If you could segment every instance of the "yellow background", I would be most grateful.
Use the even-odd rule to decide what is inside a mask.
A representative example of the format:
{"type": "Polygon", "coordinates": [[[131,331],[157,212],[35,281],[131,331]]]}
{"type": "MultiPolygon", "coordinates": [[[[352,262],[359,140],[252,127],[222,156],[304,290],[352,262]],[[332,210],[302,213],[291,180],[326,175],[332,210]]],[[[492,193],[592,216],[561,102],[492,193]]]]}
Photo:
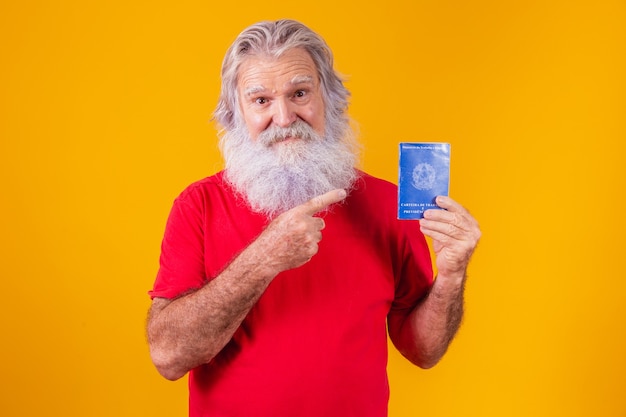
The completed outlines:
{"type": "Polygon", "coordinates": [[[479,219],[485,234],[470,268],[465,324],[443,362],[429,372],[412,367],[393,351],[390,358],[391,416],[626,416],[626,291],[624,198],[626,142],[626,3],[622,1],[468,1],[302,2],[120,1],[4,1],[0,6],[0,167],[2,197],[0,209],[0,315],[2,379],[0,416],[183,416],[186,412],[186,383],[163,381],[150,364],[143,332],[165,219],[175,196],[188,184],[221,168],[213,126],[208,122],[218,95],[220,63],[225,49],[242,28],[260,19],[287,17],[299,19],[321,33],[335,51],[337,69],[347,76],[352,95],[351,115],[358,121],[365,150],[362,166],[372,173],[395,182],[398,141],[448,141],[453,144],[451,193],[479,219]]]}

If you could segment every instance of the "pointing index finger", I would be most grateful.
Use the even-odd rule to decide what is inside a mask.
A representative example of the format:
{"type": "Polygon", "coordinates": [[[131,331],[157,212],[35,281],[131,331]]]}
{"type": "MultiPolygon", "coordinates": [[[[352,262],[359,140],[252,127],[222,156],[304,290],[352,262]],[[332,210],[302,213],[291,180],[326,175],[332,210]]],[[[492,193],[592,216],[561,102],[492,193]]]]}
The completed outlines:
{"type": "Polygon", "coordinates": [[[315,197],[310,200],[302,205],[304,212],[312,216],[313,215],[325,209],[329,206],[333,204],[341,201],[345,199],[347,194],[345,190],[341,189],[336,189],[315,197]]]}

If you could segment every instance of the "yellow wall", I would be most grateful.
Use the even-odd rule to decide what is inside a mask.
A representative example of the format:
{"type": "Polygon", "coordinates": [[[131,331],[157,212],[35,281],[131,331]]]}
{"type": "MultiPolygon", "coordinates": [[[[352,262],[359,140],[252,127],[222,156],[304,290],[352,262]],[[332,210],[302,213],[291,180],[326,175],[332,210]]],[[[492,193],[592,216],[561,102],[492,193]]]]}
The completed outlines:
{"type": "Polygon", "coordinates": [[[626,416],[626,278],[623,253],[626,120],[626,3],[622,1],[387,1],[372,5],[361,1],[274,2],[146,1],[4,1],[0,6],[0,174],[3,188],[0,209],[0,314],[2,383],[0,407],[1,416],[184,416],[186,411],[186,382],[169,383],[159,377],[149,361],[143,330],[149,290],[156,272],[161,235],[172,200],[190,182],[215,172],[221,165],[209,119],[217,97],[219,66],[226,47],[241,28],[260,19],[286,17],[298,18],[323,34],[335,51],[337,68],[349,77],[348,86],[353,92],[351,113],[359,122],[365,149],[363,168],[395,182],[398,141],[451,141],[453,148],[452,194],[479,218],[485,235],[470,269],[465,325],[442,364],[427,372],[412,367],[393,352],[390,358],[391,416],[626,416]]]}

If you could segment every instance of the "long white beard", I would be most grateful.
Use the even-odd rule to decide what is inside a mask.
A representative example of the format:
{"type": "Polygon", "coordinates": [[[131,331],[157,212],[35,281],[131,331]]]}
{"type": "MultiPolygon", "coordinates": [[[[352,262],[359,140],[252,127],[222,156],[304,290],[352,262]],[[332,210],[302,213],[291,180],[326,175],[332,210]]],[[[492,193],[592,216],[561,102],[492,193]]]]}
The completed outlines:
{"type": "Polygon", "coordinates": [[[345,140],[326,137],[318,134],[305,122],[299,120],[288,128],[272,127],[261,133],[255,142],[250,138],[245,125],[225,133],[220,142],[226,167],[225,178],[245,199],[253,211],[262,213],[271,218],[328,191],[339,188],[349,191],[358,175],[355,166],[357,159],[356,147],[349,138],[345,140]],[[282,144],[286,137],[296,138],[282,144]]]}

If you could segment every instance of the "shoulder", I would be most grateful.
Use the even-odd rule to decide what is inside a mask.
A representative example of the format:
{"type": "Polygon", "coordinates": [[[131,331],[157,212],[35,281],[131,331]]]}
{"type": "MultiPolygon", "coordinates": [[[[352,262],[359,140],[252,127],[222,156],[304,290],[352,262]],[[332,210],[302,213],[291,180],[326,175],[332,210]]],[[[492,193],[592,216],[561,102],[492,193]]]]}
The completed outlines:
{"type": "Polygon", "coordinates": [[[359,175],[351,190],[347,198],[341,206],[343,215],[343,220],[367,229],[372,231],[377,230],[383,233],[388,233],[396,229],[397,195],[397,186],[390,182],[373,176],[363,171],[358,171],[359,175]]]}
{"type": "Polygon", "coordinates": [[[177,197],[178,200],[185,200],[197,198],[198,196],[217,192],[226,187],[223,178],[223,172],[221,171],[213,175],[189,184],[177,197]]]}
{"type": "Polygon", "coordinates": [[[223,170],[213,175],[194,182],[187,186],[176,198],[174,202],[175,205],[205,206],[209,201],[230,200],[234,198],[232,190],[227,184],[223,175],[223,170]]]}
{"type": "Polygon", "coordinates": [[[352,201],[362,207],[365,206],[373,206],[377,211],[384,210],[388,210],[395,211],[397,196],[397,185],[389,181],[375,177],[363,171],[359,171],[359,177],[355,184],[351,193],[352,201]]]}
{"type": "Polygon", "coordinates": [[[172,206],[171,213],[178,213],[184,217],[195,216],[203,218],[210,212],[214,211],[216,207],[229,206],[235,199],[229,187],[223,178],[223,172],[219,172],[213,175],[189,184],[174,200],[172,206]]]}
{"type": "Polygon", "coordinates": [[[173,210],[177,210],[184,213],[197,216],[208,221],[209,218],[215,221],[221,221],[225,218],[235,218],[240,219],[259,216],[255,213],[252,213],[244,198],[239,195],[227,181],[224,175],[224,170],[213,175],[192,183],[183,190],[174,201],[173,210]]]}
{"type": "Polygon", "coordinates": [[[395,195],[397,192],[397,185],[391,182],[374,176],[363,171],[359,171],[359,178],[355,186],[355,190],[360,191],[371,194],[379,193],[382,194],[388,194],[395,195]]]}

